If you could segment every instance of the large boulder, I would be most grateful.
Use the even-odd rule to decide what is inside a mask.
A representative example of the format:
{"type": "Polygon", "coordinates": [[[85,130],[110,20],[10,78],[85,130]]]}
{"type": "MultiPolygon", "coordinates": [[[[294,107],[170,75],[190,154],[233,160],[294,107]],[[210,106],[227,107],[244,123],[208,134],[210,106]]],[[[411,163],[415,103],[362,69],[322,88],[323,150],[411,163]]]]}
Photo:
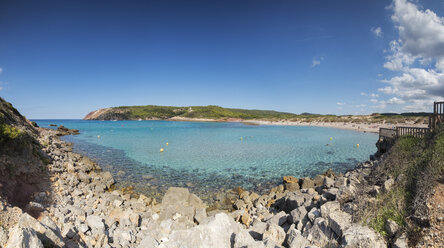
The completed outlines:
{"type": "Polygon", "coordinates": [[[44,225],[34,218],[28,214],[27,213],[23,213],[23,214],[20,218],[17,224],[18,227],[23,228],[28,228],[33,229],[36,233],[39,239],[42,241],[45,246],[50,246],[63,247],[65,244],[61,238],[60,239],[60,234],[56,234],[52,229],[44,225]]]}
{"type": "Polygon", "coordinates": [[[5,247],[6,248],[42,248],[44,247],[42,243],[37,236],[36,232],[31,228],[27,228],[16,227],[12,228],[11,228],[9,233],[10,237],[5,247]]]}
{"type": "Polygon", "coordinates": [[[368,227],[357,224],[354,224],[344,231],[343,238],[342,247],[353,248],[383,248],[387,247],[386,243],[381,236],[380,236],[374,231],[368,227]]]}
{"type": "Polygon", "coordinates": [[[166,240],[159,245],[159,247],[168,248],[178,247],[185,248],[191,248],[208,247],[219,248],[231,247],[231,245],[234,240],[236,233],[240,232],[241,228],[233,219],[226,214],[220,212],[213,217],[207,218],[206,222],[192,228],[181,230],[173,230],[166,240]]]}
{"type": "Polygon", "coordinates": [[[336,211],[329,214],[328,218],[329,222],[329,226],[338,236],[342,236],[343,232],[348,228],[350,227],[352,221],[351,216],[351,215],[345,212],[340,211],[336,211]]]}
{"type": "Polygon", "coordinates": [[[160,207],[161,211],[160,216],[160,220],[169,219],[178,214],[181,216],[181,221],[190,224],[194,223],[195,209],[198,208],[205,208],[206,206],[203,201],[194,194],[190,193],[187,188],[170,187],[165,194],[162,200],[160,207]]]}

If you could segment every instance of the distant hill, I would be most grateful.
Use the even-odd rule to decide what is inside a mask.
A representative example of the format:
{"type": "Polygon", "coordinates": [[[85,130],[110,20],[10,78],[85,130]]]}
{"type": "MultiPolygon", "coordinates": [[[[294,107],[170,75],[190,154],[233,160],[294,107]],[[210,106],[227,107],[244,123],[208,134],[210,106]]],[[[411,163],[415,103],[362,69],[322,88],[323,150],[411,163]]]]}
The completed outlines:
{"type": "Polygon", "coordinates": [[[123,106],[96,110],[86,115],[84,119],[89,120],[116,120],[159,119],[170,119],[175,117],[188,118],[220,119],[229,118],[249,120],[254,119],[288,119],[297,117],[298,115],[292,113],[280,112],[268,110],[251,110],[243,109],[225,108],[213,105],[205,106],[190,106],[186,107],[164,106],[147,105],[145,106],[123,106]]]}
{"type": "Polygon", "coordinates": [[[409,122],[420,123],[425,123],[428,119],[428,114],[424,113],[404,113],[400,114],[384,113],[382,114],[376,113],[369,115],[347,115],[339,116],[330,114],[326,115],[315,114],[307,112],[299,114],[269,110],[254,110],[230,108],[225,108],[213,105],[205,106],[186,106],[182,107],[172,106],[165,106],[147,105],[145,106],[125,106],[106,108],[93,111],[88,114],[83,118],[87,120],[180,120],[188,121],[197,120],[226,121],[253,121],[257,120],[272,121],[330,122],[376,123],[392,123],[392,124],[409,122]]]}

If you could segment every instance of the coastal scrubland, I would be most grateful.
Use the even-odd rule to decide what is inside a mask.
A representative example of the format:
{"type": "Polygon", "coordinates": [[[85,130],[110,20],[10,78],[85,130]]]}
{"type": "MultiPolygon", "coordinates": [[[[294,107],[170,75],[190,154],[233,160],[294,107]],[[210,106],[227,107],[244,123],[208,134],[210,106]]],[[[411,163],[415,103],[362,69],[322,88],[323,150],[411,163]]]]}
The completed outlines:
{"type": "Polygon", "coordinates": [[[437,186],[442,185],[444,177],[444,128],[440,127],[432,132],[424,138],[418,138],[411,136],[407,136],[399,138],[380,165],[373,170],[369,176],[369,185],[377,185],[370,189],[376,196],[373,202],[363,198],[361,211],[356,212],[356,217],[376,230],[388,240],[392,240],[393,236],[387,230],[387,223],[396,223],[397,227],[407,232],[411,245],[415,245],[424,240],[435,239],[436,243],[444,244],[442,229],[440,235],[435,235],[435,237],[429,237],[424,235],[424,228],[430,228],[432,222],[437,221],[430,217],[431,207],[429,200],[430,196],[434,194],[437,186]]]}

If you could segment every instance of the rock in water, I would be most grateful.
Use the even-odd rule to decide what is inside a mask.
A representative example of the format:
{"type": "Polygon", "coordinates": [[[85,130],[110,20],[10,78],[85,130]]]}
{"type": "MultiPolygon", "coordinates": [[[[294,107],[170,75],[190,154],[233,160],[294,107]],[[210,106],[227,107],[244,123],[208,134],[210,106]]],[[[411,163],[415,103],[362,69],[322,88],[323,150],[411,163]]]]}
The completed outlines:
{"type": "Polygon", "coordinates": [[[299,179],[298,181],[298,178],[291,176],[284,176],[283,178],[283,182],[286,183],[298,183],[299,179]]]}

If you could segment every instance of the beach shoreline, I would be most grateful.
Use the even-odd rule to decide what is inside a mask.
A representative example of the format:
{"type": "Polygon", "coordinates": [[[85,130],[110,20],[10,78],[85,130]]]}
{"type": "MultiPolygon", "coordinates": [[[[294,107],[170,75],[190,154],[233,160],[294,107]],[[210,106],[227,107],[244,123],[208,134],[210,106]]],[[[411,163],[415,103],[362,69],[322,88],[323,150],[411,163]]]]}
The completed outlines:
{"type": "Polygon", "coordinates": [[[379,133],[379,128],[393,128],[397,126],[422,127],[422,128],[427,127],[427,124],[416,124],[413,122],[398,123],[394,124],[390,123],[363,123],[341,122],[321,122],[315,121],[311,122],[295,121],[279,120],[275,121],[265,120],[248,120],[232,118],[226,119],[219,119],[197,118],[174,117],[166,120],[169,121],[196,122],[225,122],[242,123],[248,125],[260,125],[283,126],[303,126],[324,127],[333,128],[356,131],[360,132],[379,133]]]}

